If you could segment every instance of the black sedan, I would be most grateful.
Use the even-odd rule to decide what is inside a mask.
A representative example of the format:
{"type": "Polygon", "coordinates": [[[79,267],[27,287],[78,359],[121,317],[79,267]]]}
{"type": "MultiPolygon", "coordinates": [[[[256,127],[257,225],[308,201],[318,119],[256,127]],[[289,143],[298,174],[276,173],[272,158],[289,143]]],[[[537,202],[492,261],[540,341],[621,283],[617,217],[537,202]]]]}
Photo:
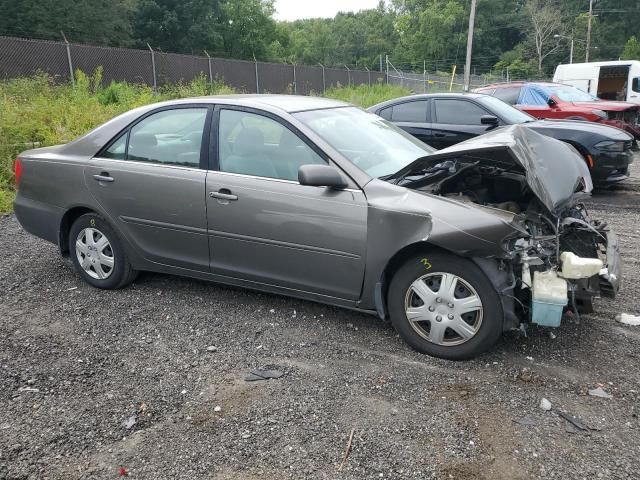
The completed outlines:
{"type": "Polygon", "coordinates": [[[368,110],[394,123],[406,131],[434,148],[441,149],[507,125],[524,124],[542,134],[568,143],[575,147],[588,164],[594,184],[602,186],[625,180],[629,175],[629,165],[633,160],[633,151],[636,147],[633,137],[620,129],[588,122],[564,120],[537,120],[533,117],[516,109],[496,98],[482,94],[451,94],[427,94],[402,97],[370,107],[368,110]]]}

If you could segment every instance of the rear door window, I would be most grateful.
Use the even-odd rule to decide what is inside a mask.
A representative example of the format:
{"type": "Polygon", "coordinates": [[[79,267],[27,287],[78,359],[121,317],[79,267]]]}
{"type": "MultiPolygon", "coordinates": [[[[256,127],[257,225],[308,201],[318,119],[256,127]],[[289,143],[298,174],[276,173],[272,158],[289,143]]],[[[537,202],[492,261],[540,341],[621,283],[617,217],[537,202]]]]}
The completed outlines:
{"type": "Polygon", "coordinates": [[[107,158],[199,168],[200,164],[202,140],[208,109],[204,107],[193,108],[180,108],[160,111],[152,114],[142,120],[126,131],[103,152],[100,156],[107,158]]]}
{"type": "Polygon", "coordinates": [[[427,120],[427,100],[421,100],[419,101],[414,101],[406,102],[394,105],[393,108],[391,120],[395,122],[425,123],[427,120]]]}
{"type": "Polygon", "coordinates": [[[379,116],[387,120],[391,121],[392,117],[392,115],[393,107],[387,107],[379,111],[379,116]]]}
{"type": "Polygon", "coordinates": [[[493,96],[511,105],[517,104],[520,96],[521,91],[521,87],[506,87],[504,88],[497,88],[492,95],[493,96]]]}

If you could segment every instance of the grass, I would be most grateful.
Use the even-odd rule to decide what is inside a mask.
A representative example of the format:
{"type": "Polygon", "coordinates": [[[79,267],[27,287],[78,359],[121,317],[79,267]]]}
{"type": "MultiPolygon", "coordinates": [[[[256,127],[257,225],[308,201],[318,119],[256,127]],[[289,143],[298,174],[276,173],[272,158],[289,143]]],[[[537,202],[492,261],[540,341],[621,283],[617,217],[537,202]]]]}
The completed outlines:
{"type": "Polygon", "coordinates": [[[371,86],[365,85],[351,86],[347,87],[331,88],[326,91],[325,96],[354,104],[362,107],[367,108],[381,102],[403,96],[409,95],[410,91],[406,88],[395,85],[391,85],[380,83],[371,86]]]}
{"type": "MultiPolygon", "coordinates": [[[[149,86],[115,82],[102,87],[102,72],[100,68],[92,75],[86,75],[80,71],[76,72],[76,85],[56,84],[45,73],[30,77],[0,81],[0,214],[10,212],[15,195],[13,165],[16,155],[27,149],[66,143],[121,113],[142,105],[175,98],[232,93],[233,89],[222,84],[210,85],[205,77],[198,78],[191,82],[164,86],[156,95],[149,86]]],[[[329,89],[325,96],[346,101],[366,108],[385,100],[408,94],[408,90],[392,85],[379,84],[371,87],[367,85],[329,89]]]]}

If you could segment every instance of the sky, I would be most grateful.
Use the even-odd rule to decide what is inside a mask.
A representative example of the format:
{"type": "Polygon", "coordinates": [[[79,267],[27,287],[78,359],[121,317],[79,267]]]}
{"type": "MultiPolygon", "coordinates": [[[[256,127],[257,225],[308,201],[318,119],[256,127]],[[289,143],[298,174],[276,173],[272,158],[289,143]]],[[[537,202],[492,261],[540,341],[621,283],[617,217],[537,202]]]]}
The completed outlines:
{"type": "Polygon", "coordinates": [[[333,17],[340,11],[356,11],[374,8],[378,5],[379,0],[275,0],[276,13],[274,17],[278,20],[286,20],[290,21],[304,18],[327,17],[333,17]]]}

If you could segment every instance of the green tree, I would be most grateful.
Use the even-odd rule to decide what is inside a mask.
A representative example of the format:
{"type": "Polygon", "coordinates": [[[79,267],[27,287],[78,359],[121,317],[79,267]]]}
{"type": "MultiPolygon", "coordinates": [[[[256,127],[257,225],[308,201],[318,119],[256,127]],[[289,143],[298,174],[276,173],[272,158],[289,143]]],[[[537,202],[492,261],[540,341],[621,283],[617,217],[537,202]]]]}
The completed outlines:
{"type": "Polygon", "coordinates": [[[136,37],[136,42],[139,47],[145,48],[147,43],[153,47],[170,52],[201,54],[203,49],[208,49],[214,52],[221,51],[223,46],[221,26],[225,20],[219,0],[141,0],[133,18],[133,27],[136,37]]]}
{"type": "Polygon", "coordinates": [[[622,53],[622,58],[626,60],[640,60],[640,43],[636,36],[632,36],[626,43],[622,53]]]}
{"type": "Polygon", "coordinates": [[[128,46],[131,42],[131,16],[135,6],[135,0],[85,0],[81,2],[73,0],[0,0],[0,35],[6,35],[61,40],[61,30],[71,42],[115,46],[128,46]]]}
{"type": "Polygon", "coordinates": [[[464,60],[464,48],[466,36],[466,28],[465,23],[467,19],[463,5],[458,0],[394,0],[394,4],[397,10],[396,28],[399,36],[399,41],[396,47],[394,58],[399,59],[403,62],[417,62],[421,64],[423,59],[432,64],[439,61],[447,66],[464,60]]]}
{"type": "Polygon", "coordinates": [[[274,11],[273,0],[226,0],[222,5],[223,16],[225,20],[223,27],[224,52],[228,57],[250,59],[254,57],[262,59],[268,56],[268,47],[275,39],[275,22],[272,17],[274,11]]]}

